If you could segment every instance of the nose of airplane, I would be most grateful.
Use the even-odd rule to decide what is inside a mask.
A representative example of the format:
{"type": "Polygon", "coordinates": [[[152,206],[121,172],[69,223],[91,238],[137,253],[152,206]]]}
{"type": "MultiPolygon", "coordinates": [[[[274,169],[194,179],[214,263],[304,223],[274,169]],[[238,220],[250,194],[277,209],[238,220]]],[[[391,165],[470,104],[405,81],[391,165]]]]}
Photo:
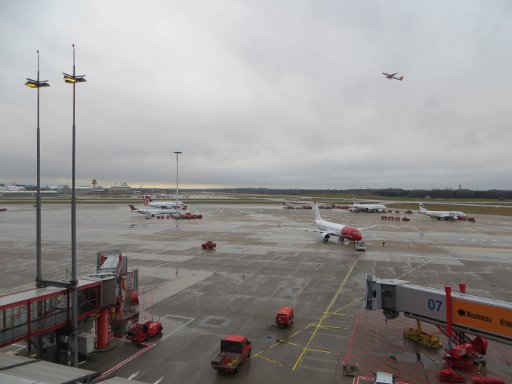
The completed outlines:
{"type": "Polygon", "coordinates": [[[350,227],[344,227],[342,231],[342,236],[346,239],[353,241],[357,241],[361,240],[363,236],[362,235],[360,231],[356,228],[350,227]]]}

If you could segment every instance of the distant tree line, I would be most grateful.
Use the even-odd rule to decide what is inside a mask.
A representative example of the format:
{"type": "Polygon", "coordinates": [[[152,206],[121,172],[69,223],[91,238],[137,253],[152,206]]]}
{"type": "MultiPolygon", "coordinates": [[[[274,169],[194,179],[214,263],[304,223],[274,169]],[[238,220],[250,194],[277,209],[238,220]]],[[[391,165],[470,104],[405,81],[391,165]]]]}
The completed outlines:
{"type": "MultiPolygon", "coordinates": [[[[209,189],[210,192],[237,193],[268,195],[282,195],[299,196],[311,194],[330,196],[334,196],[342,194],[347,194],[355,196],[372,195],[385,197],[425,199],[427,197],[435,198],[464,199],[496,199],[501,200],[512,199],[512,190],[499,190],[493,189],[485,191],[462,189],[418,189],[410,190],[394,188],[380,189],[348,189],[344,190],[324,189],[315,189],[311,190],[305,189],[285,189],[263,188],[226,188],[224,189],[209,189]]],[[[195,190],[181,190],[192,192],[195,190]]]]}

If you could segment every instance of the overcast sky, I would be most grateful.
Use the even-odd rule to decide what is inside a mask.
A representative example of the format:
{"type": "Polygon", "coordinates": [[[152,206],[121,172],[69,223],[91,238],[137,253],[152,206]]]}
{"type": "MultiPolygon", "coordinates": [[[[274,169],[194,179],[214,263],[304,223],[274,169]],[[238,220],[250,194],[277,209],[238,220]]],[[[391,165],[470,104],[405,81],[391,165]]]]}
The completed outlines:
{"type": "Polygon", "coordinates": [[[131,186],[176,186],[176,151],[182,151],[179,160],[180,187],[377,188],[441,188],[512,189],[512,1],[474,1],[248,0],[156,1],[113,0],[85,1],[0,0],[0,183],[36,184],[36,91],[23,86],[26,77],[36,78],[39,49],[41,80],[49,80],[51,88],[41,89],[41,185],[71,184],[72,86],[63,82],[62,72],[72,73],[72,44],[76,44],[76,72],[86,75],[87,83],[77,85],[76,106],[77,147],[76,166],[77,185],[90,185],[93,178],[104,187],[126,183],[131,186]],[[404,81],[388,80],[380,72],[398,72],[404,81]]]}

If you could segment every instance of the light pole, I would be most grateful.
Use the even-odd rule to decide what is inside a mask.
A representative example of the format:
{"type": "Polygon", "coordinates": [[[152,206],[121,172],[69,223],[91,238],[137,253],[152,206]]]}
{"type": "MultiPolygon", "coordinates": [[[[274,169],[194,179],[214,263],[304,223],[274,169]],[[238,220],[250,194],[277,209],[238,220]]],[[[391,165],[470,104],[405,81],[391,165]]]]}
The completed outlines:
{"type": "Polygon", "coordinates": [[[41,81],[39,75],[39,50],[37,50],[37,80],[27,78],[25,85],[31,88],[37,88],[37,181],[36,204],[36,281],[36,286],[39,288],[43,286],[42,280],[41,253],[41,204],[40,181],[40,136],[39,117],[40,113],[39,88],[50,86],[47,80],[41,81]]]}
{"type": "Polygon", "coordinates": [[[179,205],[179,176],[178,169],[179,155],[183,153],[179,151],[177,151],[173,153],[177,154],[176,155],[176,209],[178,209],[179,205]]]}
{"type": "Polygon", "coordinates": [[[73,114],[72,137],[72,187],[71,210],[71,240],[72,266],[70,286],[71,296],[72,315],[71,334],[71,354],[72,366],[77,367],[78,362],[77,325],[78,310],[77,305],[77,284],[78,284],[76,276],[76,201],[75,178],[75,148],[76,136],[75,113],[75,89],[76,83],[85,82],[85,75],[81,75],[77,76],[75,73],[75,47],[73,43],[73,74],[71,75],[63,73],[65,82],[73,85],[73,114]]]}

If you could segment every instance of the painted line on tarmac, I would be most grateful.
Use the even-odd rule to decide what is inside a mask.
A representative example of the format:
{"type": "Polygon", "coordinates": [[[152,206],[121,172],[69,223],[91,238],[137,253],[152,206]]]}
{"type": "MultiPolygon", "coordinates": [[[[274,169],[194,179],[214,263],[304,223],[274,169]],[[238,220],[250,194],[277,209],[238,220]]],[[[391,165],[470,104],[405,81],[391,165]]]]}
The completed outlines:
{"type": "Polygon", "coordinates": [[[251,358],[256,357],[258,357],[279,366],[284,367],[285,365],[276,361],[261,355],[262,351],[258,353],[253,355],[251,358]]]}
{"type": "Polygon", "coordinates": [[[324,312],[325,315],[330,316],[335,316],[333,315],[340,316],[353,316],[348,314],[342,313],[337,312],[340,310],[336,310],[338,311],[330,312],[324,312]]]}
{"type": "Polygon", "coordinates": [[[109,376],[114,372],[121,368],[128,363],[144,353],[155,346],[155,344],[151,343],[147,343],[143,349],[137,352],[108,370],[94,380],[93,382],[97,382],[100,381],[109,376]]]}
{"type": "Polygon", "coordinates": [[[176,333],[182,328],[186,326],[190,323],[196,319],[194,318],[187,317],[181,316],[173,315],[167,314],[169,315],[166,315],[162,318],[176,318],[188,320],[186,322],[164,336],[163,335],[162,340],[166,340],[169,337],[176,333]]]}
{"type": "Polygon", "coordinates": [[[399,276],[398,279],[401,279],[411,273],[416,271],[421,268],[429,264],[428,261],[424,263],[399,276]]]}
{"type": "MultiPolygon", "coordinates": [[[[268,347],[267,349],[271,349],[277,346],[282,344],[286,344],[290,343],[291,345],[291,342],[289,342],[290,339],[299,334],[303,332],[303,330],[299,330],[291,335],[285,339],[277,339],[275,343],[268,347]]],[[[261,353],[264,351],[260,352],[261,353]]]]}
{"type": "Polygon", "coordinates": [[[359,259],[359,254],[355,259],[353,263],[345,277],[331,301],[325,311],[322,317],[318,322],[318,324],[315,328],[306,345],[293,366],[291,371],[295,371],[299,366],[305,355],[310,348],[310,346],[316,337],[319,330],[322,326],[324,321],[329,317],[325,314],[330,312],[336,301],[343,290],[343,289],[354,269],[359,259]]]}
{"type": "MultiPolygon", "coordinates": [[[[317,327],[325,330],[330,329],[338,329],[342,328],[341,326],[326,325],[318,323],[314,323],[309,326],[313,327],[317,327]]],[[[346,327],[343,327],[344,328],[342,329],[346,329],[346,327]]]]}

